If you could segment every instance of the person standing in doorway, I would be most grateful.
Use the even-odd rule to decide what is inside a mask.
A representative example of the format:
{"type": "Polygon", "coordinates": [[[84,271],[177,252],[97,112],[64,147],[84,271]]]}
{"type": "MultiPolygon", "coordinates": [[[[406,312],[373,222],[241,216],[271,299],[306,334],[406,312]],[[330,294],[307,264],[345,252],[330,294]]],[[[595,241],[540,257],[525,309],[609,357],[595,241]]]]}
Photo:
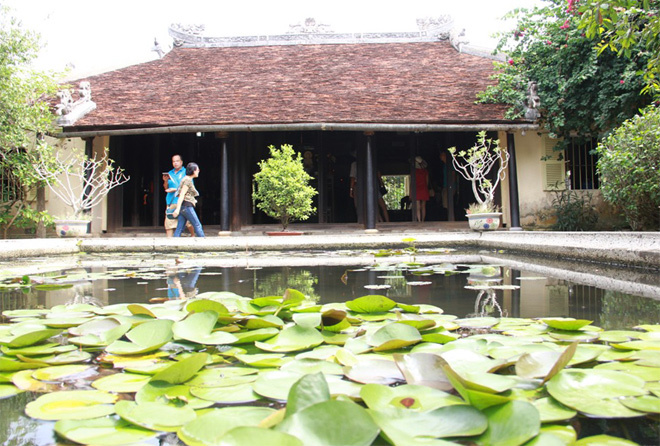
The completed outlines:
{"type": "Polygon", "coordinates": [[[416,202],[417,206],[416,215],[416,221],[420,222],[424,222],[426,217],[426,202],[430,199],[428,186],[429,176],[427,168],[426,170],[427,164],[419,155],[415,159],[415,168],[416,202]]]}
{"type": "Polygon", "coordinates": [[[178,198],[176,208],[173,213],[174,217],[178,218],[178,222],[177,227],[174,233],[174,237],[180,237],[183,230],[187,222],[191,224],[197,237],[205,237],[202,226],[196,213],[195,208],[199,194],[194,185],[193,180],[199,176],[200,168],[196,163],[192,162],[186,165],[185,176],[182,180],[177,194],[178,198]]]}
{"type": "MultiPolygon", "coordinates": [[[[172,237],[176,228],[178,223],[177,218],[173,217],[172,212],[176,209],[177,199],[175,194],[181,182],[186,175],[186,171],[183,167],[183,162],[181,157],[178,153],[172,156],[172,163],[173,169],[168,172],[163,172],[163,186],[166,193],[166,213],[164,225],[167,237],[172,237]]],[[[194,236],[194,230],[191,225],[187,225],[191,235],[194,236]]]]}

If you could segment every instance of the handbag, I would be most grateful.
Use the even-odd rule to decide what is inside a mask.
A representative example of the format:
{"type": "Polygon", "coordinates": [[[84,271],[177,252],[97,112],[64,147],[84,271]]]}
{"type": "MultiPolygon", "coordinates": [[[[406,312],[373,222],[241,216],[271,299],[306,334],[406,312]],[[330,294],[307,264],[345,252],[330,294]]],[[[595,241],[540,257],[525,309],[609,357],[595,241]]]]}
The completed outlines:
{"type": "Polygon", "coordinates": [[[171,219],[176,219],[179,217],[175,217],[173,214],[176,210],[176,205],[171,205],[166,208],[166,218],[171,219]]]}

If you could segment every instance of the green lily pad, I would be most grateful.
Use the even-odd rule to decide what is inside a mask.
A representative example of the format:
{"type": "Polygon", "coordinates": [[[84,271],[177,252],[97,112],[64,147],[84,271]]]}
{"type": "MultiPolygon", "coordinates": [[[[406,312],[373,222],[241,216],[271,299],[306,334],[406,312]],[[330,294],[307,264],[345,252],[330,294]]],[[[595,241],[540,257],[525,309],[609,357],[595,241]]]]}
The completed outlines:
{"type": "Polygon", "coordinates": [[[374,347],[374,351],[379,351],[394,350],[406,347],[417,343],[421,341],[421,335],[417,329],[408,325],[397,323],[390,323],[380,328],[367,340],[368,344],[374,347]]]}
{"type": "Polygon", "coordinates": [[[602,434],[601,435],[597,435],[583,438],[575,442],[573,446],[637,446],[637,443],[620,438],[602,434]]]}
{"type": "Polygon", "coordinates": [[[343,375],[344,373],[341,365],[337,364],[337,363],[324,360],[308,359],[303,358],[294,360],[282,365],[281,370],[302,374],[308,374],[321,372],[327,375],[343,375]]]}
{"type": "Polygon", "coordinates": [[[621,343],[615,343],[609,344],[613,347],[622,350],[660,350],[660,341],[649,341],[638,340],[621,343]]]}
{"type": "Polygon", "coordinates": [[[252,385],[254,392],[266,398],[278,401],[286,401],[291,387],[303,376],[297,373],[287,372],[278,370],[262,374],[252,385]]]}
{"type": "Polygon", "coordinates": [[[163,381],[156,381],[154,382],[149,382],[138,390],[135,396],[135,401],[139,404],[147,403],[151,402],[165,405],[188,406],[194,409],[202,409],[212,406],[213,402],[201,399],[192,395],[190,386],[184,385],[176,385],[167,383],[163,381]]]}
{"type": "Polygon", "coordinates": [[[487,408],[483,411],[488,420],[488,429],[476,440],[478,444],[497,446],[502,445],[521,445],[538,435],[541,423],[539,413],[533,405],[524,401],[510,401],[508,403],[487,408]]]}
{"type": "Polygon", "coordinates": [[[96,389],[108,392],[125,393],[135,393],[150,381],[151,376],[124,372],[105,376],[94,381],[90,384],[96,389]]]}
{"type": "Polygon", "coordinates": [[[256,380],[258,370],[254,368],[242,367],[216,367],[218,368],[203,369],[192,378],[185,383],[192,387],[228,387],[233,385],[242,384],[256,380]]]}
{"type": "Polygon", "coordinates": [[[656,413],[660,413],[660,398],[656,396],[644,395],[643,396],[635,397],[623,398],[620,400],[623,405],[629,408],[642,412],[656,413]]]}
{"type": "Polygon", "coordinates": [[[641,416],[640,412],[630,410],[619,401],[621,397],[630,396],[640,396],[648,393],[644,388],[644,381],[640,378],[617,371],[589,369],[565,369],[549,380],[546,386],[550,395],[563,404],[592,417],[611,418],[623,418],[641,416]]]}
{"type": "Polygon", "coordinates": [[[233,429],[237,427],[248,426],[258,426],[260,422],[275,412],[274,409],[262,407],[227,407],[229,408],[214,409],[206,413],[187,423],[179,430],[178,435],[180,439],[190,446],[200,446],[214,444],[219,444],[219,440],[233,429]]]}
{"type": "Polygon", "coordinates": [[[408,385],[418,385],[443,391],[447,391],[453,388],[442,368],[445,363],[441,359],[438,355],[430,353],[412,353],[404,355],[395,354],[393,357],[399,369],[403,374],[408,385]]]}
{"type": "Polygon", "coordinates": [[[360,359],[357,364],[346,368],[345,373],[346,377],[350,380],[365,384],[371,383],[389,385],[404,381],[404,377],[395,362],[383,359],[369,359],[360,359]]]}
{"type": "Polygon", "coordinates": [[[300,439],[307,446],[370,446],[379,433],[379,429],[365,409],[352,402],[332,400],[311,405],[285,418],[275,429],[289,434],[300,439]]]}
{"type": "Polygon", "coordinates": [[[162,381],[171,384],[180,384],[185,382],[192,378],[198,371],[204,367],[208,358],[208,353],[198,353],[174,363],[157,373],[151,378],[151,382],[162,381]]]}
{"type": "Polygon", "coordinates": [[[37,370],[32,373],[33,378],[43,381],[54,381],[76,379],[76,375],[80,375],[92,369],[92,367],[87,365],[62,365],[60,366],[51,366],[37,370]]]}
{"type": "Polygon", "coordinates": [[[200,313],[194,313],[190,314],[184,319],[173,324],[172,329],[173,334],[176,339],[183,339],[192,342],[205,345],[212,345],[231,344],[236,341],[236,337],[229,333],[221,331],[213,331],[218,318],[218,313],[214,311],[208,310],[200,313]]]}
{"type": "Polygon", "coordinates": [[[315,347],[323,343],[323,337],[319,331],[314,328],[304,327],[297,325],[293,325],[282,330],[279,334],[265,342],[255,342],[254,345],[262,350],[272,352],[287,352],[300,351],[315,347]]]}
{"type": "Polygon", "coordinates": [[[67,352],[69,351],[76,350],[75,346],[69,345],[62,345],[58,343],[49,343],[47,344],[35,345],[27,347],[17,348],[10,348],[6,346],[0,347],[2,353],[8,356],[15,356],[20,355],[29,357],[34,356],[48,355],[67,352]]]}
{"type": "Polygon", "coordinates": [[[285,363],[284,354],[274,353],[270,354],[236,354],[235,358],[241,362],[252,367],[264,368],[268,368],[279,367],[285,363]]]}
{"type": "Polygon", "coordinates": [[[223,314],[230,313],[226,306],[219,302],[214,300],[206,299],[196,299],[191,301],[185,306],[185,310],[190,313],[194,312],[199,313],[206,311],[214,311],[218,314],[223,314]]]}
{"type": "Polygon", "coordinates": [[[532,403],[537,409],[540,415],[541,423],[564,421],[571,419],[577,415],[576,411],[565,406],[560,403],[552,397],[547,397],[543,398],[539,398],[532,403]]]}
{"type": "Polygon", "coordinates": [[[550,327],[556,329],[570,331],[580,330],[582,328],[592,323],[594,321],[580,319],[568,318],[558,318],[543,318],[540,320],[550,327]]]}
{"type": "Polygon", "coordinates": [[[198,398],[220,404],[247,404],[261,399],[260,395],[254,392],[252,386],[252,381],[256,380],[256,377],[241,377],[248,378],[249,381],[241,384],[237,383],[231,386],[215,387],[190,387],[191,394],[198,398]]]}
{"type": "Polygon", "coordinates": [[[18,388],[24,391],[28,391],[38,393],[46,393],[55,392],[60,389],[60,383],[51,383],[40,381],[32,377],[33,370],[24,370],[13,373],[10,381],[18,388]]]}
{"type": "Polygon", "coordinates": [[[32,369],[46,367],[49,365],[45,363],[30,363],[19,361],[14,360],[0,355],[0,372],[14,372],[22,370],[32,369]]]}
{"type": "Polygon", "coordinates": [[[253,329],[252,330],[232,333],[232,334],[236,339],[233,344],[250,344],[255,342],[264,341],[272,338],[277,335],[280,331],[276,328],[271,327],[267,328],[253,329]]]}
{"type": "Polygon", "coordinates": [[[135,425],[148,429],[157,431],[176,432],[182,425],[195,419],[197,416],[194,410],[187,406],[178,407],[156,403],[147,403],[138,404],[132,401],[123,400],[116,403],[115,408],[116,413],[123,419],[135,425]]]}
{"type": "Polygon", "coordinates": [[[132,342],[128,342],[119,340],[115,341],[106,347],[106,352],[118,355],[139,355],[157,350],[172,339],[172,326],[173,322],[170,320],[153,320],[141,324],[127,332],[125,336],[132,342]]]}
{"type": "Polygon", "coordinates": [[[638,377],[646,381],[652,382],[655,381],[660,381],[660,368],[656,367],[651,367],[638,365],[636,362],[610,362],[597,365],[594,369],[601,370],[618,370],[638,377]]]}
{"type": "Polygon", "coordinates": [[[75,350],[62,353],[52,357],[40,359],[44,362],[49,365],[63,365],[79,363],[84,362],[88,362],[92,358],[91,354],[85,351],[78,350],[75,350]]]}
{"type": "Polygon", "coordinates": [[[476,318],[471,318],[457,319],[452,322],[457,324],[463,328],[480,328],[482,329],[489,328],[495,325],[499,322],[499,318],[489,317],[480,317],[476,318]]]}
{"type": "Polygon", "coordinates": [[[70,441],[81,444],[92,444],[102,446],[117,446],[129,444],[136,444],[139,442],[148,440],[156,436],[156,432],[139,427],[129,423],[124,420],[105,417],[86,420],[61,420],[56,422],[54,428],[58,435],[70,441]]]}
{"type": "Polygon", "coordinates": [[[45,340],[57,335],[61,333],[61,330],[57,329],[44,329],[27,332],[20,334],[11,339],[7,342],[7,346],[11,348],[20,348],[24,347],[31,346],[45,340]]]}
{"type": "Polygon", "coordinates": [[[232,429],[222,436],[222,446],[250,446],[254,445],[283,446],[304,446],[303,442],[299,439],[291,435],[273,430],[259,427],[249,426],[240,426],[232,429]]]}
{"type": "Polygon", "coordinates": [[[406,409],[410,408],[423,411],[430,411],[442,407],[459,404],[465,404],[462,399],[441,390],[431,388],[419,385],[404,385],[393,387],[377,384],[368,384],[363,386],[360,392],[361,397],[368,408],[378,410],[391,407],[406,409]]]}
{"type": "Polygon", "coordinates": [[[20,389],[13,385],[9,384],[0,384],[0,399],[8,398],[16,395],[22,392],[24,391],[20,389]]]}
{"type": "Polygon", "coordinates": [[[96,418],[115,413],[114,404],[118,396],[96,390],[74,390],[72,391],[63,391],[46,394],[27,404],[25,408],[26,414],[33,418],[44,420],[59,420],[70,419],[79,420],[96,418]]]}
{"type": "Polygon", "coordinates": [[[366,295],[368,296],[363,296],[356,299],[345,302],[347,308],[357,313],[378,313],[387,312],[396,307],[396,302],[382,295],[366,295]]]}

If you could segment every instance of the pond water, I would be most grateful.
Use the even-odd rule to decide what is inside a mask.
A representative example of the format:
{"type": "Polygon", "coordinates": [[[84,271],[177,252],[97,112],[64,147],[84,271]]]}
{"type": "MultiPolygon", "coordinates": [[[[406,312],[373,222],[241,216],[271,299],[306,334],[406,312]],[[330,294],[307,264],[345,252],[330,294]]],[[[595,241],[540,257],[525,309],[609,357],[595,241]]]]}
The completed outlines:
{"type": "MultiPolygon", "coordinates": [[[[566,317],[592,320],[593,324],[608,330],[627,329],[640,324],[657,324],[660,313],[660,280],[655,272],[625,271],[600,266],[541,264],[496,253],[426,252],[398,255],[371,252],[341,253],[278,253],[272,262],[267,256],[236,260],[236,255],[98,255],[28,260],[23,265],[5,264],[0,267],[0,310],[43,308],[75,303],[90,303],[100,305],[159,302],[182,297],[189,298],[209,292],[227,291],[248,297],[281,296],[287,288],[296,289],[318,303],[344,302],[371,294],[383,295],[401,303],[434,305],[459,318],[488,316],[521,318],[566,317]]],[[[0,400],[0,439],[4,445],[34,445],[43,446],[55,444],[52,422],[37,421],[25,416],[22,409],[39,395],[27,393],[0,400]]],[[[646,422],[624,427],[640,443],[658,440],[658,423],[646,422]]],[[[601,421],[594,421],[582,427],[595,433],[614,429],[601,421]]],[[[143,444],[184,444],[172,435],[143,444]]]]}

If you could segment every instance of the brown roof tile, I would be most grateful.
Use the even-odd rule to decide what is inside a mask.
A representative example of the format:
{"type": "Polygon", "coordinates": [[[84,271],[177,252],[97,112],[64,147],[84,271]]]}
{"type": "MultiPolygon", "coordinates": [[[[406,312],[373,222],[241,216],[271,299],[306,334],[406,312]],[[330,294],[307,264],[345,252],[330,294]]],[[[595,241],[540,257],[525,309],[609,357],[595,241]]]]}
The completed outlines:
{"type": "Polygon", "coordinates": [[[491,60],[457,52],[448,42],[422,43],[337,44],[204,48],[176,48],[162,59],[125,68],[88,78],[98,108],[74,124],[76,129],[192,125],[320,123],[483,123],[504,122],[502,106],[475,104],[475,95],[490,83],[489,76],[493,73],[491,60]]]}

